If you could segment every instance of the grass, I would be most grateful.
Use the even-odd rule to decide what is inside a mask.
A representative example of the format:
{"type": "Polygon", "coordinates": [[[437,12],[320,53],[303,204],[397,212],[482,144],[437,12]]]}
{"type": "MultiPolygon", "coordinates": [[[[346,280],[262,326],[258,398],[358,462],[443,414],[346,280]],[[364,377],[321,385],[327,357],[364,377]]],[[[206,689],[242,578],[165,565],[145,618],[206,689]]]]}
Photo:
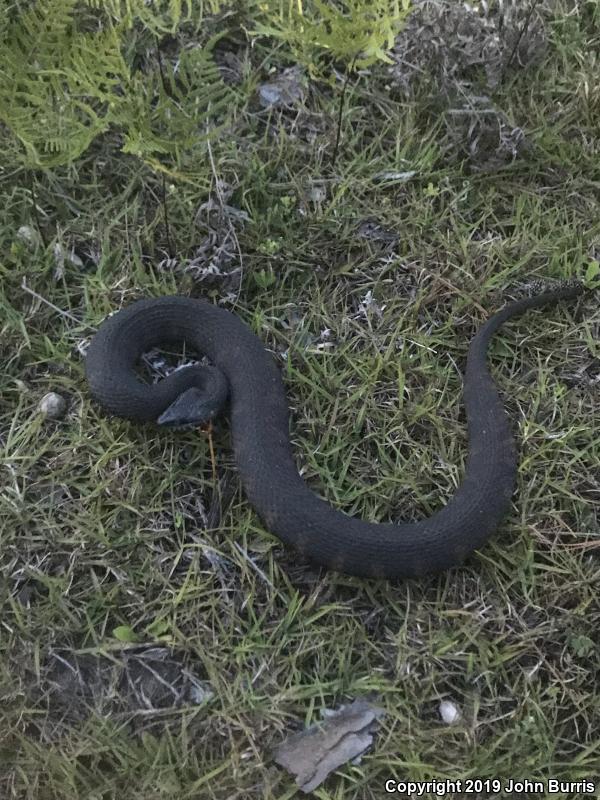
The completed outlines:
{"type": "Polygon", "coordinates": [[[520,469],[512,513],[486,547],[449,573],[393,584],[324,572],[300,562],[260,525],[239,486],[224,420],[214,432],[215,461],[199,433],[172,434],[106,417],[89,401],[81,350],[105,315],[138,296],[183,293],[212,297],[240,315],[275,353],[289,392],[294,443],[304,478],[336,507],[369,520],[417,519],[438,509],[461,480],[466,444],[460,377],[470,336],[510,291],[534,279],[579,276],[600,252],[598,141],[600,110],[589,54],[598,43],[600,28],[593,2],[572,9],[543,7],[547,47],[537,64],[509,70],[492,103],[525,134],[527,146],[508,159],[500,141],[469,140],[469,125],[431,109],[439,84],[424,78],[403,94],[386,68],[377,67],[349,83],[341,149],[334,172],[327,166],[335,138],[336,94],[315,83],[304,104],[290,111],[266,111],[253,102],[266,55],[277,69],[288,65],[281,50],[238,51],[248,70],[231,135],[212,143],[204,191],[189,185],[167,186],[170,232],[179,260],[167,264],[161,179],[105,135],[75,164],[35,176],[37,204],[49,247],[19,241],[19,226],[35,228],[28,177],[8,156],[12,145],[5,129],[3,201],[0,208],[0,299],[3,351],[0,385],[2,611],[0,615],[0,797],[33,799],[292,798],[294,781],[271,762],[270,749],[288,733],[319,719],[321,710],[367,695],[387,710],[373,747],[360,763],[345,765],[313,794],[319,798],[380,798],[386,780],[475,777],[597,779],[600,751],[598,556],[600,439],[598,435],[599,323],[597,296],[532,314],[507,325],[494,341],[489,356],[519,443],[520,469]],[[68,398],[68,413],[58,421],[42,420],[37,403],[50,390],[68,398]],[[361,237],[356,232],[366,219],[398,234],[395,243],[361,237]],[[446,726],[437,712],[443,698],[461,708],[459,724],[446,726]],[[56,262],[55,244],[82,253],[82,263],[56,262]],[[218,177],[222,201],[248,216],[219,213],[218,177]],[[409,180],[376,177],[393,172],[415,172],[409,180]],[[212,257],[223,275],[202,275],[212,257]]]}

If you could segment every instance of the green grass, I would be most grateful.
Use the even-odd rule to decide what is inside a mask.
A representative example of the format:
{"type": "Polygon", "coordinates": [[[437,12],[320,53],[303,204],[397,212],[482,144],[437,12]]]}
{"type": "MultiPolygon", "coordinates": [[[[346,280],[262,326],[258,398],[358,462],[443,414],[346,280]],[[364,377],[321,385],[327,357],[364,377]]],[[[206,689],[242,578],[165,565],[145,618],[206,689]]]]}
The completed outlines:
{"type": "Polygon", "coordinates": [[[368,695],[387,710],[373,747],[359,764],[347,765],[315,792],[317,798],[380,798],[386,779],[497,777],[597,779],[600,756],[600,701],[598,695],[600,438],[598,434],[599,322],[597,294],[508,323],[494,341],[489,356],[519,443],[520,469],[513,510],[486,548],[449,573],[392,584],[324,572],[301,562],[262,527],[238,484],[225,421],[214,431],[215,465],[205,437],[197,433],[171,434],[105,417],[89,398],[80,350],[105,315],[137,297],[173,293],[224,298],[276,354],[288,389],[297,459],[309,484],[337,507],[368,520],[412,519],[431,514],[449,497],[462,477],[466,440],[460,376],[470,336],[510,291],[533,279],[582,276],[591,258],[600,258],[600,104],[587,55],[600,39],[598,15],[590,2],[569,15],[560,7],[547,17],[548,48],[539,66],[510,72],[492,100],[525,133],[529,146],[512,161],[481,171],[477,149],[467,161],[456,128],[431,110],[432,85],[415,85],[404,98],[385,69],[378,67],[349,84],[339,162],[330,170],[338,96],[317,84],[299,110],[267,113],[256,105],[254,90],[266,77],[262,61],[286,67],[283,53],[259,48],[246,54],[248,71],[231,134],[211,144],[212,166],[206,153],[206,191],[181,183],[168,192],[170,230],[179,264],[159,267],[167,252],[160,179],[106,135],[76,164],[35,176],[37,203],[48,246],[19,243],[19,226],[35,227],[28,173],[10,161],[11,142],[5,130],[3,201],[0,205],[1,445],[0,797],[9,799],[293,798],[293,780],[273,763],[269,751],[284,735],[320,718],[320,711],[368,695]],[[187,266],[208,233],[206,200],[218,203],[214,179],[227,183],[226,203],[247,213],[247,221],[211,216],[225,276],[201,281],[187,266]],[[68,413],[60,421],[43,421],[36,406],[48,390],[68,398],[68,413]],[[58,270],[53,250],[56,242],[100,255],[58,270]],[[399,234],[394,245],[365,240],[356,231],[367,218],[399,234]],[[455,727],[442,724],[437,709],[442,698],[456,702],[463,716],[455,727]],[[386,171],[415,171],[412,179],[383,182],[374,176],[386,171]],[[121,625],[131,629],[134,642],[122,642],[113,634],[121,625]]]}

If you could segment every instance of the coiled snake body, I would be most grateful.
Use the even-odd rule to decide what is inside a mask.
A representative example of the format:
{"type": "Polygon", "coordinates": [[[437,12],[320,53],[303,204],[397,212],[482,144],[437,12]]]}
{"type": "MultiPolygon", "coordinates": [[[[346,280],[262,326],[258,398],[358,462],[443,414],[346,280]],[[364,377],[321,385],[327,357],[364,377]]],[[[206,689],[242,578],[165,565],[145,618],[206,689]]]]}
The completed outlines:
{"type": "Polygon", "coordinates": [[[509,303],[482,326],[470,343],[464,380],[464,397],[468,427],[469,448],[464,479],[447,504],[430,518],[404,525],[367,523],[337,511],[311,491],[297,472],[289,437],[288,407],[284,387],[275,361],[252,331],[236,316],[203,300],[172,296],[137,301],[105,320],[92,340],[86,358],[86,373],[93,397],[110,413],[138,421],[152,420],[167,424],[198,423],[214,417],[229,395],[232,438],[236,462],[247,497],[270,531],[317,564],[350,574],[389,578],[417,576],[459,565],[470,552],[482,546],[498,526],[509,507],[515,484],[517,464],[516,448],[502,404],[485,362],[489,339],[505,321],[529,309],[576,296],[583,290],[578,286],[564,286],[556,290],[509,303]],[[134,367],[141,354],[156,345],[183,342],[209,357],[216,369],[193,366],[177,371],[155,386],[146,385],[135,377],[134,367]]]}

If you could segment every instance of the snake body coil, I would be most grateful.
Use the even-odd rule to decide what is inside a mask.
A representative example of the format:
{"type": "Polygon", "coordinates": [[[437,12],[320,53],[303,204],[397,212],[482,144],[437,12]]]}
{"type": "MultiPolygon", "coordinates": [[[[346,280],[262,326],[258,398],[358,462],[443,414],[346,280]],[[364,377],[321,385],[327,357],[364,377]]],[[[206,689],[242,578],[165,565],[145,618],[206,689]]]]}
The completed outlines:
{"type": "Polygon", "coordinates": [[[485,361],[489,339],[506,320],[527,310],[580,294],[582,287],[565,286],[557,290],[509,303],[482,326],[469,345],[464,387],[468,427],[469,449],[464,479],[447,504],[430,518],[407,524],[375,524],[352,518],[334,509],[310,490],[297,472],[289,438],[288,407],[284,387],[275,361],[252,331],[235,315],[201,300],[175,296],[137,301],[105,320],[92,340],[86,359],[86,372],[93,397],[110,413],[137,421],[156,420],[193,385],[204,389],[199,367],[184,368],[152,387],[135,378],[134,366],[141,354],[156,345],[183,342],[208,356],[226,382],[229,396],[232,437],[236,462],[246,495],[270,531],[305,556],[320,565],[351,574],[387,578],[418,576],[458,565],[472,551],[482,546],[496,529],[508,509],[515,484],[517,464],[516,449],[507,418],[485,361]]]}

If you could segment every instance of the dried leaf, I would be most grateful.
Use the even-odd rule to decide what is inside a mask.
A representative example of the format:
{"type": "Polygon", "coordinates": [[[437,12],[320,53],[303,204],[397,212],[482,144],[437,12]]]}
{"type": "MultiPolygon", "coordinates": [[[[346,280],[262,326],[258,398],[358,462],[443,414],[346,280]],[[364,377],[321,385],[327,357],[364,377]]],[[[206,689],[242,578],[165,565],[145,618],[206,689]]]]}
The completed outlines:
{"type": "Polygon", "coordinates": [[[384,712],[381,708],[376,707],[364,700],[358,700],[328,715],[325,720],[289,737],[274,752],[274,758],[277,763],[296,776],[296,781],[302,791],[306,793],[312,791],[322,783],[328,775],[342,765],[362,754],[372,743],[372,729],[384,712]]]}

